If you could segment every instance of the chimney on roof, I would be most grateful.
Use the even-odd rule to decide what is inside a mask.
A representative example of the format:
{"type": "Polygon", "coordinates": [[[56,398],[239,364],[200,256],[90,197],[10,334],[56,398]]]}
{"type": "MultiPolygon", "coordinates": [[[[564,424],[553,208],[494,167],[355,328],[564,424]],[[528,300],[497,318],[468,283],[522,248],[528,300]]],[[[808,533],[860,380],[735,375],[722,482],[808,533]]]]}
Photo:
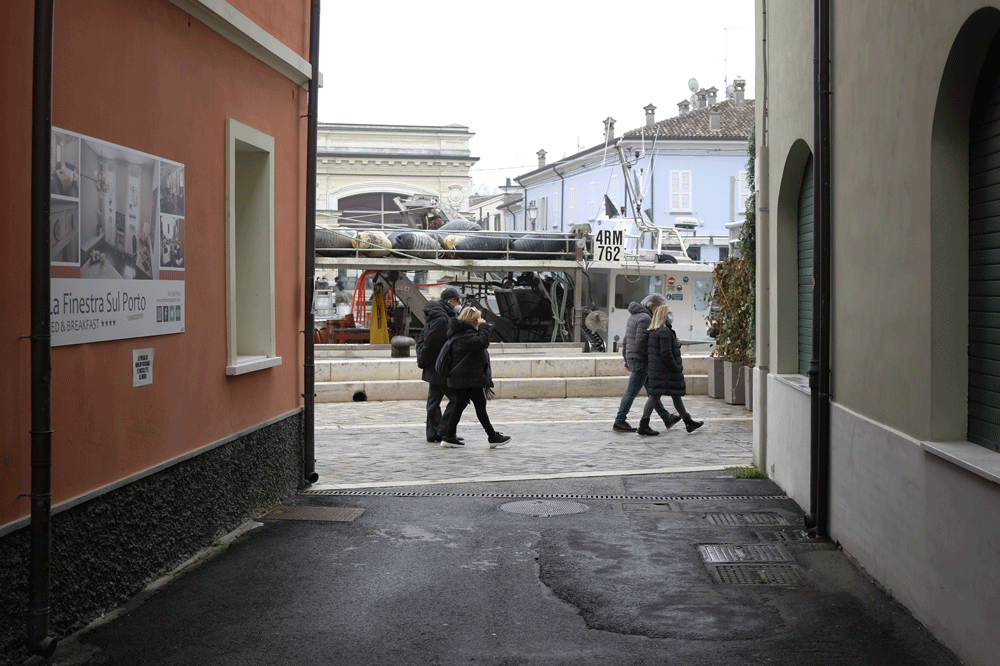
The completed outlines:
{"type": "Polygon", "coordinates": [[[616,121],[610,116],[603,121],[605,128],[605,141],[609,142],[614,139],[614,125],[616,121]]]}
{"type": "Polygon", "coordinates": [[[721,132],[721,108],[719,104],[714,104],[709,107],[708,115],[709,119],[709,130],[712,132],[721,132]]]}
{"type": "Polygon", "coordinates": [[[714,86],[706,90],[707,95],[708,97],[707,102],[708,106],[716,104],[717,100],[717,95],[718,89],[714,86]]]}
{"type": "Polygon", "coordinates": [[[702,109],[706,107],[708,92],[706,89],[703,88],[696,92],[696,98],[695,109],[702,109]]]}
{"type": "Polygon", "coordinates": [[[745,102],[744,97],[745,86],[746,82],[740,78],[736,78],[733,82],[733,92],[734,106],[738,108],[743,107],[745,102]]]}
{"type": "Polygon", "coordinates": [[[538,157],[538,168],[543,168],[546,164],[546,157],[547,153],[543,148],[536,153],[538,157]]]}
{"type": "Polygon", "coordinates": [[[690,103],[688,100],[684,100],[677,104],[678,110],[679,115],[683,115],[689,113],[691,109],[690,107],[690,103]]]}
{"type": "Polygon", "coordinates": [[[656,107],[651,103],[644,108],[645,114],[645,123],[647,127],[655,124],[655,111],[656,107]]]}

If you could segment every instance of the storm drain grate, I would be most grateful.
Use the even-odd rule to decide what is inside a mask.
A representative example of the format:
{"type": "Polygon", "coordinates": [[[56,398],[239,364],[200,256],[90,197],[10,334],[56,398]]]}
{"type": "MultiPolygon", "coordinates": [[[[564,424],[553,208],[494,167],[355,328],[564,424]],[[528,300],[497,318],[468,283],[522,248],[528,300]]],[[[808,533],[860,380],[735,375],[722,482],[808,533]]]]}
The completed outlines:
{"type": "Polygon", "coordinates": [[[262,516],[261,520],[288,520],[321,521],[352,522],[364,512],[364,508],[348,508],[295,505],[279,507],[262,516]]]}
{"type": "Polygon", "coordinates": [[[630,512],[679,512],[680,508],[675,504],[668,502],[623,502],[622,507],[623,511],[630,512]]]}
{"type": "Polygon", "coordinates": [[[717,583],[731,585],[799,585],[804,582],[796,565],[792,564],[776,564],[749,563],[745,564],[720,564],[708,566],[717,583]]]}
{"type": "Polygon", "coordinates": [[[808,539],[808,534],[803,530],[788,530],[784,531],[761,531],[757,532],[758,536],[763,540],[770,541],[802,541],[808,539]]]}
{"type": "Polygon", "coordinates": [[[779,545],[773,544],[713,544],[699,546],[698,548],[703,560],[709,563],[774,562],[790,562],[794,559],[779,545]]]}
{"type": "Polygon", "coordinates": [[[514,502],[501,505],[499,509],[506,512],[537,517],[546,517],[550,516],[580,513],[587,511],[589,507],[581,503],[573,502],[538,500],[514,502]]]}
{"type": "Polygon", "coordinates": [[[509,499],[524,498],[557,499],[568,500],[578,499],[587,500],[627,500],[652,502],[663,501],[715,501],[784,500],[788,499],[787,495],[689,495],[658,496],[644,495],[601,495],[526,493],[478,493],[376,490],[364,489],[304,489],[297,494],[304,496],[355,496],[388,497],[447,497],[509,499]]]}
{"type": "Polygon", "coordinates": [[[714,513],[706,514],[705,518],[709,523],[719,526],[737,526],[760,525],[787,525],[788,523],[779,514],[771,512],[756,512],[752,513],[714,513]]]}

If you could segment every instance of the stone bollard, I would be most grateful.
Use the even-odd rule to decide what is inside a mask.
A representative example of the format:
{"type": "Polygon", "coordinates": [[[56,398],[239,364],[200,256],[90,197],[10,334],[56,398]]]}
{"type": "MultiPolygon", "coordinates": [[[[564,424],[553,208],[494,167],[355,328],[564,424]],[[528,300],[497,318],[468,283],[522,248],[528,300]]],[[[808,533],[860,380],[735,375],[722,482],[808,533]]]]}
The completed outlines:
{"type": "Polygon", "coordinates": [[[414,346],[416,341],[413,338],[405,336],[395,336],[390,340],[391,348],[391,357],[410,357],[410,347],[414,346]]]}

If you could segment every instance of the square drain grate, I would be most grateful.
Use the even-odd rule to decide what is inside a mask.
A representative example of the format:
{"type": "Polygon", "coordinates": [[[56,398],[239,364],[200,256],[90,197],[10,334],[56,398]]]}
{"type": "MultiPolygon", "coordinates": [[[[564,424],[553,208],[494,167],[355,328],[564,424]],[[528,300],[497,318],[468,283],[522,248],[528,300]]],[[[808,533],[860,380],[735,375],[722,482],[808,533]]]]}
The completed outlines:
{"type": "Polygon", "coordinates": [[[763,540],[770,541],[803,541],[808,539],[807,533],[803,530],[787,530],[783,531],[761,531],[757,532],[758,536],[763,540]]]}
{"type": "Polygon", "coordinates": [[[364,512],[364,508],[349,508],[294,505],[279,507],[262,516],[261,520],[287,520],[320,521],[352,522],[364,512]]]}
{"type": "Polygon", "coordinates": [[[729,585],[800,585],[804,582],[797,566],[793,564],[755,563],[747,564],[719,564],[708,566],[717,583],[729,585]]]}
{"type": "Polygon", "coordinates": [[[772,512],[755,512],[753,513],[714,513],[706,514],[705,518],[710,524],[721,526],[744,526],[767,525],[786,525],[788,524],[783,517],[776,513],[772,512]]]}
{"type": "Polygon", "coordinates": [[[704,561],[710,563],[774,562],[790,562],[794,560],[785,549],[779,545],[773,544],[714,544],[699,546],[699,551],[704,561]]]}
{"type": "Polygon", "coordinates": [[[624,512],[675,512],[679,511],[678,507],[673,503],[669,502],[625,502],[621,504],[624,512]]]}

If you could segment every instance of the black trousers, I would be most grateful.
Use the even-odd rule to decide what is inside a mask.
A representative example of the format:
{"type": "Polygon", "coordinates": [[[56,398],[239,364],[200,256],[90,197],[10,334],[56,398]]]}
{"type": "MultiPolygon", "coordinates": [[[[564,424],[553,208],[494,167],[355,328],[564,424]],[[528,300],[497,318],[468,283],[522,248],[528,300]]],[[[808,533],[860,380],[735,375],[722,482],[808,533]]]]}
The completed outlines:
{"type": "Polygon", "coordinates": [[[489,419],[487,412],[487,401],[484,389],[480,387],[471,387],[469,388],[458,388],[450,389],[454,392],[456,405],[450,420],[446,419],[445,436],[454,437],[457,433],[457,426],[464,410],[470,402],[474,405],[478,419],[488,436],[493,436],[496,432],[489,419]]]}
{"type": "Polygon", "coordinates": [[[456,407],[456,401],[453,389],[449,389],[446,384],[429,384],[426,408],[427,413],[426,424],[426,439],[430,441],[441,438],[445,433],[446,426],[456,407]],[[448,402],[442,417],[441,402],[444,397],[448,397],[448,402]]]}

